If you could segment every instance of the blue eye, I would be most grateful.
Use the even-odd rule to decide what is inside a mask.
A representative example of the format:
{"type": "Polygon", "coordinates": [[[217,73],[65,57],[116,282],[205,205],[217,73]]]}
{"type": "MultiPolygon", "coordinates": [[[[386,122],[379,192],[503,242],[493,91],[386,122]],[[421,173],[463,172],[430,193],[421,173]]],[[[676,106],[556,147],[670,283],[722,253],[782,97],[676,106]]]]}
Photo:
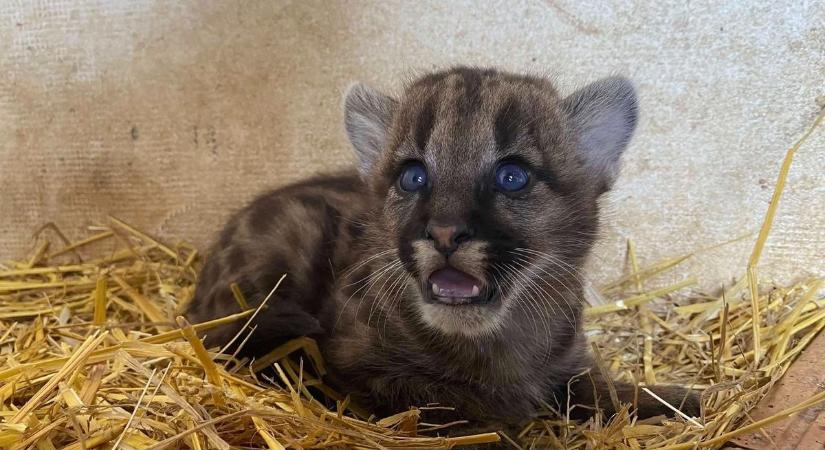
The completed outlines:
{"type": "Polygon", "coordinates": [[[427,173],[425,167],[420,163],[411,163],[405,167],[400,177],[399,182],[400,187],[405,191],[410,192],[415,192],[427,185],[427,173]]]}
{"type": "Polygon", "coordinates": [[[495,177],[497,186],[501,189],[508,192],[513,192],[521,190],[528,184],[529,176],[526,170],[516,163],[506,163],[499,166],[496,171],[495,177]]]}

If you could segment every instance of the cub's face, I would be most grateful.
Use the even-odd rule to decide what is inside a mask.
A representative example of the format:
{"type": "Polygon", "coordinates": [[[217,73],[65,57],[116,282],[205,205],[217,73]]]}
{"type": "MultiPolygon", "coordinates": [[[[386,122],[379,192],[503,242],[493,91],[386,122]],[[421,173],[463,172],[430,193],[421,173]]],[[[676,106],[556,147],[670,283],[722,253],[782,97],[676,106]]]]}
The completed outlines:
{"type": "Polygon", "coordinates": [[[460,68],[428,75],[413,83],[398,101],[359,84],[350,89],[346,101],[346,127],[357,153],[361,174],[383,206],[374,224],[384,237],[392,258],[397,257],[406,288],[400,302],[410,319],[442,333],[472,336],[498,333],[503,327],[532,325],[531,333],[574,333],[581,306],[581,287],[577,274],[593,242],[598,224],[597,197],[610,188],[618,171],[619,160],[636,122],[636,103],[631,85],[621,78],[605,79],[562,99],[547,80],[478,69],[460,68]]]}

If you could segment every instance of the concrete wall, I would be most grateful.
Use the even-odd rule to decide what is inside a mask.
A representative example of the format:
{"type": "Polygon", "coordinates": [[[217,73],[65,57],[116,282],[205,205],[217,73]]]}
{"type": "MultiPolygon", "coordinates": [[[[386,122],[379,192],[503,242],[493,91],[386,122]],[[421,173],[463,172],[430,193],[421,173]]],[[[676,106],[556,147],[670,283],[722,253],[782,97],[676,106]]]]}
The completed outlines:
{"type": "MultiPolygon", "coordinates": [[[[597,283],[619,270],[625,238],[636,240],[643,262],[685,253],[756,230],[763,216],[784,151],[809,125],[823,103],[825,88],[825,8],[813,1],[687,2],[471,1],[363,2],[282,1],[202,2],[5,0],[0,7],[0,259],[22,255],[31,245],[31,231],[51,220],[73,235],[111,213],[163,237],[180,236],[204,246],[230,211],[262,189],[347,164],[351,155],[341,127],[340,94],[350,81],[360,79],[394,92],[415,73],[459,63],[488,65],[555,76],[564,90],[618,71],[637,81],[643,118],[627,157],[623,176],[609,202],[606,233],[593,264],[597,283]]],[[[825,131],[818,132],[798,154],[761,272],[782,279],[825,270],[825,131]]],[[[718,282],[741,272],[749,251],[750,241],[700,254],[685,270],[718,282]]]]}

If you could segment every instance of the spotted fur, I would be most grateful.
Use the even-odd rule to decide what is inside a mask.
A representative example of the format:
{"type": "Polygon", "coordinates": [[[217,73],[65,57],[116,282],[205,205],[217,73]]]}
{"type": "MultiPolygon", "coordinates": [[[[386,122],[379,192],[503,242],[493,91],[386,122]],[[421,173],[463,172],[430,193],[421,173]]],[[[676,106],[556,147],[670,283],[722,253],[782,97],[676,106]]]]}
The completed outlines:
{"type": "MultiPolygon", "coordinates": [[[[356,170],[332,176],[321,176],[262,195],[232,217],[213,248],[188,314],[193,321],[203,321],[239,312],[228,286],[237,281],[246,297],[256,305],[284,272],[289,276],[256,321],[257,329],[244,349],[253,355],[263,353],[292,337],[308,335],[317,339],[331,371],[329,381],[381,415],[432,403],[457,407],[454,416],[481,426],[512,426],[532,417],[542,403],[563,406],[579,403],[612,411],[606,383],[592,365],[581,330],[583,293],[580,271],[599,229],[598,196],[610,189],[618,173],[620,157],[634,129],[637,116],[635,94],[629,82],[618,77],[599,81],[565,98],[546,79],[491,70],[460,67],[420,77],[397,100],[362,85],[352,86],[345,99],[345,124],[357,157],[356,170]],[[481,280],[484,301],[457,307],[429,299],[427,276],[448,264],[481,280]],[[467,223],[473,234],[450,254],[440,251],[426,233],[428,223],[467,223]],[[491,180],[501,161],[515,161],[529,169],[530,183],[516,194],[497,190],[491,180]],[[426,188],[413,193],[400,189],[397,178],[411,160],[424,164],[430,177],[426,188]]],[[[675,388],[659,388],[660,395],[694,415],[698,410],[697,396],[675,388]]],[[[642,395],[639,402],[640,417],[669,413],[663,405],[642,395]]],[[[225,344],[239,329],[236,323],[206,336],[209,345],[225,344]]],[[[619,383],[617,389],[622,401],[632,402],[635,388],[619,383]]],[[[583,418],[592,411],[585,406],[573,410],[583,418]]]]}

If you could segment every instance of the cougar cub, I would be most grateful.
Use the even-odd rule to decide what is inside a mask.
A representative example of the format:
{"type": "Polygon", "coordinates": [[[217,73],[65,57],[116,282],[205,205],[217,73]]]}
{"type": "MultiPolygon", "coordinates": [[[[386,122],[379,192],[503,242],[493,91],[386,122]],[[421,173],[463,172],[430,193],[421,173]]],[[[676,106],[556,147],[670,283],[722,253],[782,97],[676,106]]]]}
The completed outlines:
{"type": "MultiPolygon", "coordinates": [[[[433,403],[455,407],[455,417],[479,424],[516,424],[530,418],[543,405],[576,405],[573,414],[584,418],[594,406],[613,411],[608,388],[598,369],[576,378],[593,366],[582,332],[583,287],[578,275],[593,243],[599,221],[597,198],[612,187],[637,119],[637,103],[631,83],[619,77],[600,80],[564,98],[548,80],[498,71],[460,67],[427,75],[412,83],[398,99],[359,84],[350,87],[345,100],[345,126],[357,158],[357,170],[315,178],[263,194],[231,218],[209,256],[187,315],[194,321],[206,321],[240,311],[229,288],[236,281],[251,304],[259,304],[283,273],[288,276],[256,320],[257,328],[243,350],[254,357],[292,338],[305,335],[317,340],[330,371],[330,383],[376,413],[385,414],[433,403]]],[[[659,388],[656,393],[691,414],[698,413],[698,397],[680,388],[659,388]]],[[[638,395],[639,416],[667,414],[671,411],[644,393],[638,395]]],[[[223,345],[239,331],[240,323],[206,334],[207,345],[223,345]]],[[[634,386],[616,382],[620,401],[631,403],[636,393],[634,386]]]]}

